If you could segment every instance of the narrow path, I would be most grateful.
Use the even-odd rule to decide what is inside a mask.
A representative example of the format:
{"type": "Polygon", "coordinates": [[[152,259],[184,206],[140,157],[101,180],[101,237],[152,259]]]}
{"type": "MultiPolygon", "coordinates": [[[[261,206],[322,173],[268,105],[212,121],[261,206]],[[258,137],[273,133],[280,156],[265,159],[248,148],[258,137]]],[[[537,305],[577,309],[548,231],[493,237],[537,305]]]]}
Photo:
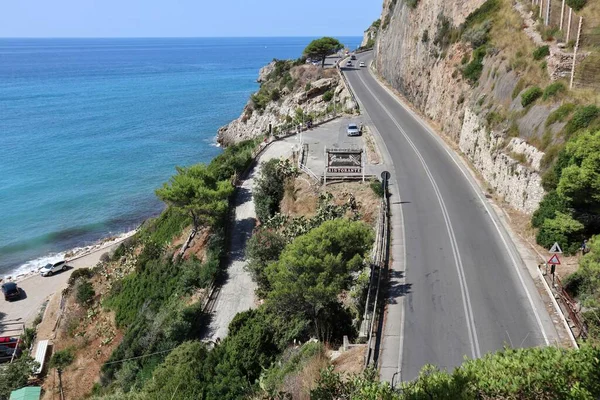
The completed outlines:
{"type": "Polygon", "coordinates": [[[205,337],[210,340],[222,339],[227,335],[229,324],[236,314],[256,307],[255,290],[257,286],[245,268],[247,261],[245,257],[246,244],[251,235],[256,223],[256,214],[252,194],[256,177],[260,170],[260,164],[273,158],[290,157],[292,152],[292,143],[282,141],[273,143],[259,158],[257,165],[250,173],[248,177],[241,185],[235,198],[235,219],[233,228],[231,232],[231,242],[226,281],[219,290],[211,310],[213,317],[205,337]]]}

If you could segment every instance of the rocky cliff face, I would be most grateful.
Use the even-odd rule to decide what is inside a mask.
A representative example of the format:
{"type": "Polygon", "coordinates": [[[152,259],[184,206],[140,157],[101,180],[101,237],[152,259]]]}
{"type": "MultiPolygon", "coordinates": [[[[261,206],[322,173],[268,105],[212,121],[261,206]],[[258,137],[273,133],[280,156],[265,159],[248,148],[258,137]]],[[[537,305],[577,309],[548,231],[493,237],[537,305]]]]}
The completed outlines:
{"type": "Polygon", "coordinates": [[[280,132],[298,125],[309,120],[316,120],[325,115],[352,110],[355,106],[348,90],[336,69],[323,69],[318,66],[308,65],[294,65],[289,61],[274,61],[261,69],[257,81],[262,84],[260,90],[251,96],[240,117],[227,125],[219,129],[217,139],[219,143],[226,146],[267,133],[270,125],[274,133],[280,132]]]}
{"type": "MultiPolygon", "coordinates": [[[[546,142],[547,131],[556,130],[554,126],[546,127],[544,123],[549,114],[559,106],[551,104],[522,107],[520,95],[528,88],[526,82],[533,74],[535,79],[549,79],[548,72],[540,72],[545,66],[523,66],[523,59],[531,56],[532,43],[515,54],[508,44],[512,39],[520,46],[528,40],[521,28],[524,23],[508,0],[500,0],[504,14],[509,15],[502,29],[515,30],[514,38],[502,38],[495,43],[493,39],[486,45],[480,77],[474,81],[462,75],[466,66],[475,56],[474,46],[467,40],[452,40],[452,35],[461,35],[465,28],[461,26],[470,15],[484,4],[485,0],[422,0],[408,4],[406,0],[385,0],[381,23],[375,46],[375,66],[379,74],[424,114],[439,125],[442,132],[457,143],[463,152],[489,184],[513,207],[528,214],[534,212],[544,195],[540,177],[541,161],[544,153],[538,149],[543,137],[546,142]]],[[[500,32],[493,27],[491,35],[500,32]]],[[[500,17],[495,17],[495,25],[500,17]]],[[[549,59],[547,65],[553,64],[549,59]]]]}

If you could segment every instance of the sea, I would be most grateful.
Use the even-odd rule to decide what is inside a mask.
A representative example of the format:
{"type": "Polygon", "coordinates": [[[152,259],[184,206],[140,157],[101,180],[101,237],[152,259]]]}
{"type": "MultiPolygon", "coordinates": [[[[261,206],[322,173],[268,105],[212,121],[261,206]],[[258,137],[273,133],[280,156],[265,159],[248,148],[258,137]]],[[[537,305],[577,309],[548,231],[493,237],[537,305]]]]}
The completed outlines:
{"type": "MultiPolygon", "coordinates": [[[[215,141],[217,129],[239,116],[251,93],[259,88],[256,80],[259,69],[273,59],[297,58],[313,37],[290,37],[286,38],[176,38],[100,39],[0,39],[0,276],[14,276],[36,270],[47,263],[62,259],[67,251],[91,245],[104,238],[119,235],[134,229],[145,220],[160,213],[164,206],[153,193],[175,172],[175,167],[209,161],[221,152],[215,141]]],[[[340,41],[353,50],[359,46],[361,37],[338,37],[340,41]]]]}

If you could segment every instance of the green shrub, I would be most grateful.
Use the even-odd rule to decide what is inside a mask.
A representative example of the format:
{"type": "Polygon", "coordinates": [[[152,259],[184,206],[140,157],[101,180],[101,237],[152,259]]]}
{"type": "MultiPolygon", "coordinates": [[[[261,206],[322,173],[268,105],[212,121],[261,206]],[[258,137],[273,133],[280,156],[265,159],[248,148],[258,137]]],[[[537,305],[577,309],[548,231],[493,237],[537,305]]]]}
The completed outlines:
{"type": "Polygon", "coordinates": [[[422,34],[421,42],[423,43],[427,43],[429,40],[429,33],[428,29],[425,29],[422,34]]]}
{"type": "Polygon", "coordinates": [[[246,256],[249,261],[247,267],[254,280],[258,285],[262,295],[264,295],[269,286],[265,271],[268,264],[277,261],[287,242],[286,238],[274,230],[263,228],[259,228],[254,231],[246,246],[246,256]]]}
{"type": "Polygon", "coordinates": [[[470,27],[465,30],[462,35],[462,40],[471,44],[472,48],[475,49],[487,43],[489,39],[488,35],[491,28],[491,21],[485,21],[479,25],[470,27]]]}
{"type": "Polygon", "coordinates": [[[329,90],[325,92],[322,97],[323,99],[323,101],[328,102],[332,100],[334,95],[333,92],[334,91],[329,90]]]}
{"type": "Polygon", "coordinates": [[[534,50],[533,54],[533,58],[538,61],[544,58],[550,54],[549,46],[548,45],[544,45],[539,47],[534,50]]]}
{"type": "Polygon", "coordinates": [[[79,278],[88,279],[92,277],[94,273],[93,272],[90,268],[78,268],[73,271],[70,276],[68,282],[69,285],[73,285],[79,278]]]}
{"type": "Polygon", "coordinates": [[[144,241],[148,241],[161,244],[170,243],[176,236],[181,234],[184,228],[192,223],[189,214],[185,213],[174,207],[169,207],[158,217],[150,221],[143,226],[138,236],[144,241]]]}
{"type": "Polygon", "coordinates": [[[566,0],[567,5],[576,11],[578,11],[582,9],[587,3],[587,0],[566,0]]]}
{"type": "Polygon", "coordinates": [[[77,288],[76,295],[76,300],[80,305],[85,306],[89,305],[95,296],[95,292],[91,283],[88,280],[81,282],[77,288]]]}
{"type": "Polygon", "coordinates": [[[470,63],[464,66],[462,70],[463,77],[468,80],[472,85],[478,82],[483,70],[483,60],[486,54],[487,50],[485,46],[481,46],[473,52],[472,59],[470,63]]]}
{"type": "Polygon", "coordinates": [[[271,101],[276,101],[280,99],[281,98],[281,94],[279,89],[278,88],[274,88],[270,93],[270,97],[271,101]]]}
{"type": "Polygon", "coordinates": [[[467,16],[463,25],[466,27],[470,27],[483,22],[491,18],[495,12],[500,9],[501,1],[499,0],[488,0],[484,3],[477,9],[467,16]]]}
{"type": "Polygon", "coordinates": [[[370,187],[377,197],[382,198],[384,197],[384,193],[382,185],[382,182],[381,182],[377,180],[372,180],[370,183],[370,187]]]}
{"type": "Polygon", "coordinates": [[[309,83],[306,83],[305,87],[305,91],[309,91],[311,88],[312,87],[311,82],[307,82],[309,83]]]}
{"type": "Polygon", "coordinates": [[[54,352],[50,360],[50,365],[49,363],[50,368],[56,368],[62,370],[71,364],[75,359],[72,348],[68,348],[58,351],[54,352]]]}
{"type": "Polygon", "coordinates": [[[568,201],[554,190],[545,195],[540,203],[538,209],[533,214],[531,222],[532,222],[532,226],[537,228],[541,227],[546,219],[551,219],[555,218],[557,212],[568,213],[568,201]]]}
{"type": "Polygon", "coordinates": [[[257,215],[259,221],[264,222],[271,218],[275,213],[279,211],[280,203],[284,195],[284,179],[279,172],[278,166],[279,164],[279,159],[272,159],[263,163],[261,167],[260,173],[257,179],[253,196],[257,215]]]}
{"type": "Polygon", "coordinates": [[[600,108],[594,105],[587,105],[589,106],[578,107],[570,121],[566,124],[564,131],[565,137],[569,138],[571,136],[576,132],[583,129],[590,127],[591,123],[600,116],[600,108]]]}
{"type": "Polygon", "coordinates": [[[528,89],[522,94],[521,99],[521,104],[524,108],[528,106],[534,102],[540,97],[542,96],[543,92],[539,87],[535,86],[528,89]]]}
{"type": "Polygon", "coordinates": [[[561,82],[556,82],[547,86],[544,90],[542,99],[545,101],[546,100],[551,97],[555,96],[559,93],[565,91],[566,89],[565,85],[561,82]]]}
{"type": "Polygon", "coordinates": [[[418,4],[419,0],[406,0],[406,5],[411,8],[414,9],[418,4]]]}
{"type": "Polygon", "coordinates": [[[580,222],[576,220],[570,215],[559,211],[555,211],[555,217],[550,219],[545,219],[540,228],[536,236],[536,241],[539,245],[548,249],[556,242],[560,244],[563,250],[567,254],[574,254],[577,250],[582,239],[582,234],[585,226],[580,222]]]}
{"type": "Polygon", "coordinates": [[[549,126],[557,122],[564,122],[566,119],[572,112],[576,108],[575,104],[568,103],[563,104],[557,109],[550,114],[547,119],[545,125],[549,126]]]}

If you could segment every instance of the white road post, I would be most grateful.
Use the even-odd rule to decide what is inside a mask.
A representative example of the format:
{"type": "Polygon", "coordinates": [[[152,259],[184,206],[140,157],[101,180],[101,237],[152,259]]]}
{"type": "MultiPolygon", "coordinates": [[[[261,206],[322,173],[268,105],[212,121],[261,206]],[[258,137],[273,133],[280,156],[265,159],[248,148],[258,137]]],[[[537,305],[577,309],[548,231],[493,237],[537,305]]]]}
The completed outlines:
{"type": "Polygon", "coordinates": [[[540,0],[539,7],[539,18],[542,18],[543,10],[543,0],[540,0]]]}
{"type": "Polygon", "coordinates": [[[571,75],[570,84],[570,89],[572,89],[573,88],[574,76],[575,69],[577,52],[579,45],[580,41],[580,37],[582,26],[582,19],[583,19],[580,15],[580,18],[578,30],[577,37],[574,49],[571,75]]]}
{"type": "Polygon", "coordinates": [[[550,14],[551,4],[551,0],[547,0],[547,9],[546,14],[545,25],[548,26],[550,22],[550,14]]]}
{"type": "Polygon", "coordinates": [[[559,28],[562,32],[563,26],[564,15],[565,7],[565,0],[562,0],[561,13],[560,20],[560,24],[559,28]]]}
{"type": "Polygon", "coordinates": [[[571,25],[572,17],[572,8],[569,7],[569,12],[567,28],[566,42],[568,43],[570,38],[571,25]]]}

